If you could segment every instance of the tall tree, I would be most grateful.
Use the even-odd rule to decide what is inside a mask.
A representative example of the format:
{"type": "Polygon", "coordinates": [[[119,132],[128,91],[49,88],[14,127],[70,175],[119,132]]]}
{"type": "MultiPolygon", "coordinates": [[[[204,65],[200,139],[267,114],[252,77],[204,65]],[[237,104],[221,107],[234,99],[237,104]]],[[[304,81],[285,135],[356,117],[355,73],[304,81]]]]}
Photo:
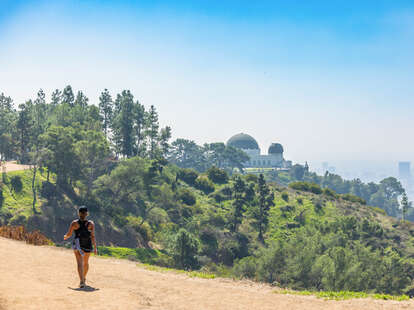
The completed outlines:
{"type": "Polygon", "coordinates": [[[406,193],[404,190],[404,193],[402,195],[401,205],[402,217],[402,221],[404,221],[406,217],[406,215],[408,211],[411,206],[411,202],[408,201],[408,198],[406,193]]]}
{"type": "Polygon", "coordinates": [[[113,103],[112,98],[107,88],[101,94],[99,98],[99,110],[102,120],[102,125],[104,132],[106,138],[108,138],[108,131],[111,126],[111,123],[113,115],[113,103]]]}
{"type": "Polygon", "coordinates": [[[138,155],[142,157],[145,156],[146,150],[145,134],[146,124],[146,114],[145,107],[138,101],[136,101],[134,107],[134,126],[135,136],[134,155],[138,155]]]}
{"type": "Polygon", "coordinates": [[[232,232],[237,232],[239,224],[241,224],[242,223],[243,213],[245,210],[245,195],[246,185],[245,183],[240,176],[236,176],[233,186],[232,190],[233,194],[233,204],[231,214],[231,226],[230,228],[232,232]]]}
{"type": "Polygon", "coordinates": [[[263,234],[266,230],[268,225],[268,221],[269,212],[270,208],[274,205],[274,194],[269,188],[264,178],[263,174],[260,174],[258,181],[258,196],[259,200],[258,203],[257,208],[254,209],[253,214],[256,221],[256,226],[258,227],[259,233],[258,237],[259,241],[264,242],[263,234]]]}
{"type": "Polygon", "coordinates": [[[158,131],[159,129],[158,114],[154,106],[152,104],[147,114],[147,125],[148,123],[147,131],[146,135],[147,135],[149,143],[149,150],[148,150],[150,159],[154,159],[156,157],[157,153],[157,148],[159,140],[159,135],[158,131]]]}
{"type": "Polygon", "coordinates": [[[114,140],[117,151],[124,156],[128,158],[133,156],[134,144],[135,140],[134,129],[134,103],[133,96],[129,90],[125,90],[120,94],[118,94],[115,102],[116,110],[116,116],[113,123],[114,136],[114,140]]]}
{"type": "Polygon", "coordinates": [[[75,102],[74,100],[74,105],[78,106],[84,109],[88,106],[88,102],[89,100],[82,91],[78,91],[76,97],[75,102]]]}
{"type": "Polygon", "coordinates": [[[166,127],[161,129],[160,134],[160,144],[161,154],[164,159],[167,155],[168,155],[170,147],[170,145],[168,142],[171,138],[171,131],[172,133],[171,127],[167,126],[166,127]]]}
{"type": "Polygon", "coordinates": [[[74,94],[71,86],[69,85],[65,87],[62,94],[62,102],[67,104],[71,107],[75,106],[74,105],[74,94]]]}
{"type": "Polygon", "coordinates": [[[51,98],[51,104],[52,106],[56,106],[60,104],[62,100],[62,92],[58,89],[57,89],[52,93],[51,98]]]}
{"type": "Polygon", "coordinates": [[[6,96],[2,92],[0,95],[0,159],[4,160],[9,159],[12,155],[14,146],[12,136],[14,134],[16,122],[17,117],[16,112],[13,106],[13,102],[11,98],[6,96]]]}
{"type": "Polygon", "coordinates": [[[21,163],[27,163],[29,160],[29,149],[31,145],[31,140],[33,132],[33,116],[32,114],[33,104],[31,100],[30,100],[25,103],[19,105],[18,119],[17,123],[18,135],[19,139],[20,159],[21,163]]]}

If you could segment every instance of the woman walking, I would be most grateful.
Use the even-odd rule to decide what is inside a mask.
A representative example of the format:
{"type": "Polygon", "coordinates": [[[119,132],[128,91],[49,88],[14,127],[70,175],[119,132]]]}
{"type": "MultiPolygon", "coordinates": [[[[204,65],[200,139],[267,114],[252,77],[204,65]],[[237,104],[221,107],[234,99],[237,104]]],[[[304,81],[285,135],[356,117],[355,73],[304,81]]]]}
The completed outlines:
{"type": "Polygon", "coordinates": [[[64,236],[64,240],[69,239],[75,231],[75,237],[72,244],[77,263],[77,267],[80,280],[79,288],[84,288],[86,284],[86,277],[89,267],[88,263],[90,254],[93,250],[95,255],[97,254],[97,250],[95,238],[95,234],[94,225],[93,221],[87,220],[88,212],[87,207],[81,206],[78,210],[79,219],[72,221],[69,228],[68,232],[64,236]]]}

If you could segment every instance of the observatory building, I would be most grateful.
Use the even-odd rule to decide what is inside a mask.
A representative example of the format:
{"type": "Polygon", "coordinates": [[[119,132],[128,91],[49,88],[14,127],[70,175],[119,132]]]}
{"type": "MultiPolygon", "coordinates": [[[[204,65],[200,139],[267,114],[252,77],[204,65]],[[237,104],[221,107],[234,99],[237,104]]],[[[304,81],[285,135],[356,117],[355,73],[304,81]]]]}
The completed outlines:
{"type": "Polygon", "coordinates": [[[247,134],[241,133],[233,136],[227,141],[227,145],[240,149],[246,153],[250,157],[249,161],[245,163],[245,167],[248,168],[289,168],[293,165],[291,161],[286,161],[283,156],[284,149],[282,145],[278,143],[272,143],[269,148],[267,155],[262,155],[258,144],[256,140],[251,136],[247,134]]]}

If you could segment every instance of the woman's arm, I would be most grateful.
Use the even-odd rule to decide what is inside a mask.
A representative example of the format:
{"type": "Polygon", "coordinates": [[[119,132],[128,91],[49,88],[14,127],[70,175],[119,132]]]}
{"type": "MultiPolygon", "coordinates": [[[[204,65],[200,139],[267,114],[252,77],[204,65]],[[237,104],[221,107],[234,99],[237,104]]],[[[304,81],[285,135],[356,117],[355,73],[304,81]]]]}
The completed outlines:
{"type": "Polygon", "coordinates": [[[72,235],[74,228],[75,221],[73,221],[70,225],[67,234],[64,235],[64,240],[65,240],[69,239],[72,235]]]}
{"type": "Polygon", "coordinates": [[[94,254],[97,255],[98,253],[97,254],[97,249],[95,235],[95,229],[94,222],[92,221],[90,221],[91,231],[90,229],[91,233],[91,238],[94,249],[94,254]]]}

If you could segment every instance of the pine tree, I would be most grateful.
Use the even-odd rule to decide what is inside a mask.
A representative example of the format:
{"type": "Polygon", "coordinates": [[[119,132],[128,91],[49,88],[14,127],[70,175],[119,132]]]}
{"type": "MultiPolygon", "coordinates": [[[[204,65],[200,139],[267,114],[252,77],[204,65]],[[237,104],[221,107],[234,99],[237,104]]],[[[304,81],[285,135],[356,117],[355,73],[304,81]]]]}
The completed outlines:
{"type": "Polygon", "coordinates": [[[263,234],[266,230],[268,223],[268,219],[270,207],[274,205],[274,194],[270,190],[265,181],[263,174],[260,174],[258,182],[258,187],[259,201],[258,208],[256,216],[257,223],[259,231],[259,241],[264,242],[263,234]]]}
{"type": "Polygon", "coordinates": [[[60,104],[62,99],[62,94],[60,90],[58,89],[57,89],[52,93],[51,98],[51,104],[52,106],[56,106],[60,104]]]}
{"type": "Polygon", "coordinates": [[[64,88],[62,96],[62,102],[67,104],[71,107],[75,106],[74,105],[74,96],[72,88],[70,85],[69,85],[64,88]]]}
{"type": "Polygon", "coordinates": [[[402,221],[404,221],[406,217],[406,215],[408,211],[411,206],[411,202],[408,201],[408,198],[406,193],[405,191],[402,195],[401,205],[402,215],[402,221]]]}
{"type": "Polygon", "coordinates": [[[113,115],[113,103],[112,98],[108,90],[106,88],[101,94],[99,98],[99,109],[102,120],[102,126],[104,130],[105,135],[108,139],[108,131],[111,126],[111,123],[113,115]]]}
{"type": "Polygon", "coordinates": [[[244,181],[242,180],[240,176],[236,176],[233,186],[233,199],[234,197],[232,212],[231,226],[230,228],[232,232],[237,232],[237,231],[239,224],[241,224],[243,216],[243,212],[245,211],[245,195],[246,185],[244,181]]]}
{"type": "Polygon", "coordinates": [[[82,91],[78,91],[76,97],[75,102],[74,100],[74,105],[79,106],[82,108],[86,108],[88,104],[89,99],[86,97],[82,91]]]}
{"type": "Polygon", "coordinates": [[[29,159],[28,154],[28,149],[29,151],[32,135],[33,125],[33,118],[32,114],[33,104],[31,99],[24,104],[20,104],[19,107],[17,126],[18,132],[20,151],[20,159],[21,163],[27,163],[29,159]]]}
{"type": "Polygon", "coordinates": [[[146,122],[146,118],[145,120],[146,114],[145,107],[137,101],[136,102],[134,106],[134,121],[135,139],[134,154],[142,157],[144,156],[146,152],[145,134],[146,122]]]}
{"type": "Polygon", "coordinates": [[[149,143],[149,150],[148,150],[150,159],[154,159],[156,157],[158,149],[159,135],[158,131],[159,129],[158,114],[154,106],[152,104],[149,111],[147,114],[147,135],[146,133],[149,143]]]}

